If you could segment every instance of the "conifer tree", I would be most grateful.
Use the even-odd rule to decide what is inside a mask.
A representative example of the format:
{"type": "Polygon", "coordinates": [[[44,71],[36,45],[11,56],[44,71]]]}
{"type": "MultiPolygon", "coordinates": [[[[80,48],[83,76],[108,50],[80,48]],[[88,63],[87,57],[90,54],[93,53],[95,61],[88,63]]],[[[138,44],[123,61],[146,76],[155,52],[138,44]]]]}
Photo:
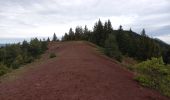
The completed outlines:
{"type": "Polygon", "coordinates": [[[103,25],[101,21],[100,22],[100,18],[99,20],[95,25],[93,29],[93,42],[100,46],[104,46],[104,42],[105,40],[103,38],[103,33],[104,35],[103,29],[103,25]]]}
{"type": "Polygon", "coordinates": [[[109,37],[107,36],[113,32],[113,30],[112,25],[109,19],[108,21],[106,21],[104,25],[104,29],[103,34],[104,32],[103,36],[103,40],[105,40],[109,37]]]}
{"type": "Polygon", "coordinates": [[[143,29],[141,33],[141,36],[146,36],[145,29],[143,29]]]}
{"type": "Polygon", "coordinates": [[[88,33],[90,33],[86,25],[85,26],[83,32],[83,34],[82,39],[85,40],[89,41],[90,37],[90,34],[88,33]]]}
{"type": "Polygon", "coordinates": [[[81,40],[82,39],[83,31],[82,27],[78,26],[77,26],[75,30],[75,40],[81,40]]]}
{"type": "Polygon", "coordinates": [[[55,33],[53,35],[53,41],[58,41],[58,39],[55,33]]]}
{"type": "Polygon", "coordinates": [[[75,35],[72,28],[70,28],[69,33],[68,37],[69,35],[68,40],[75,40],[75,35]]]}
{"type": "Polygon", "coordinates": [[[50,42],[50,38],[48,36],[47,41],[48,42],[50,42]]]}
{"type": "Polygon", "coordinates": [[[108,28],[107,26],[108,29],[107,30],[110,35],[113,31],[113,28],[110,20],[108,20],[107,24],[108,22],[108,28]]]}
{"type": "Polygon", "coordinates": [[[121,31],[123,31],[122,25],[120,25],[118,30],[121,31]]]}

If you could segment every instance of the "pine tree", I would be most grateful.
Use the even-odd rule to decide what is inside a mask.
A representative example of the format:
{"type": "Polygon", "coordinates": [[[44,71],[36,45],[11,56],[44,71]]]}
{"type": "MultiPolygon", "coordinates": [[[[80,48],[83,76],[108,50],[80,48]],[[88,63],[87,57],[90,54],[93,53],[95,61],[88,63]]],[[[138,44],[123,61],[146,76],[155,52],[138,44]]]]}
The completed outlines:
{"type": "Polygon", "coordinates": [[[68,41],[69,39],[69,37],[67,33],[65,33],[64,38],[63,36],[62,41],[68,41]]]}
{"type": "Polygon", "coordinates": [[[50,42],[50,38],[48,36],[47,41],[48,42],[50,42]]]}
{"type": "Polygon", "coordinates": [[[89,31],[86,25],[85,26],[83,32],[82,40],[83,38],[83,40],[87,40],[87,42],[89,37],[88,34],[89,36],[89,31]]]}
{"type": "Polygon", "coordinates": [[[122,25],[120,25],[118,30],[121,31],[123,31],[122,25]]]}
{"type": "Polygon", "coordinates": [[[108,20],[107,24],[108,22],[108,28],[107,26],[108,29],[107,30],[110,35],[113,31],[113,28],[110,20],[108,20]]]}
{"type": "Polygon", "coordinates": [[[77,26],[75,30],[75,40],[81,40],[82,39],[83,31],[82,27],[78,26],[77,26]]]}
{"type": "Polygon", "coordinates": [[[105,40],[103,38],[104,30],[103,32],[104,28],[102,22],[100,20],[99,18],[99,20],[95,25],[93,29],[93,35],[92,39],[93,37],[93,42],[98,45],[100,46],[104,46],[104,42],[105,40]]]}
{"type": "Polygon", "coordinates": [[[58,41],[58,39],[55,33],[53,35],[53,40],[51,41],[58,41]]]}
{"type": "Polygon", "coordinates": [[[103,31],[104,33],[102,37],[104,37],[101,39],[105,40],[106,40],[106,39],[110,33],[108,31],[108,22],[106,22],[104,23],[104,27],[103,31]]]}
{"type": "Polygon", "coordinates": [[[104,32],[103,36],[103,40],[106,40],[109,34],[111,34],[113,31],[112,25],[109,19],[106,23],[105,21],[104,28],[103,34],[104,32]]]}
{"type": "Polygon", "coordinates": [[[143,29],[141,33],[141,36],[146,36],[145,29],[143,29]]]}
{"type": "Polygon", "coordinates": [[[68,38],[68,40],[75,40],[75,35],[72,28],[70,28],[68,38]]]}

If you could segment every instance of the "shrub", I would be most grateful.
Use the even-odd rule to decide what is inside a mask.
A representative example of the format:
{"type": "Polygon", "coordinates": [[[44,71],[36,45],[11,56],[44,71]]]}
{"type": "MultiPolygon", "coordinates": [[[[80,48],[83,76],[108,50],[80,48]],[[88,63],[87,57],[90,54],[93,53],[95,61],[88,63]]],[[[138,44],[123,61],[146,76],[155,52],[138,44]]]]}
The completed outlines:
{"type": "Polygon", "coordinates": [[[35,58],[34,58],[31,56],[25,56],[24,59],[24,63],[29,63],[33,62],[35,58]]]}
{"type": "Polygon", "coordinates": [[[9,70],[5,65],[1,64],[0,65],[0,76],[1,76],[7,73],[9,70]]]}
{"type": "Polygon", "coordinates": [[[13,69],[17,69],[18,68],[24,63],[23,56],[22,55],[18,55],[14,60],[11,66],[13,69]]]}
{"type": "Polygon", "coordinates": [[[150,83],[150,78],[145,75],[139,75],[135,77],[135,80],[139,82],[141,82],[139,83],[143,86],[149,87],[151,82],[150,83]]]}
{"type": "Polygon", "coordinates": [[[57,56],[56,55],[55,53],[51,53],[49,57],[49,58],[53,58],[57,56]]]}
{"type": "Polygon", "coordinates": [[[162,57],[158,58],[153,58],[150,60],[148,60],[136,65],[135,67],[138,74],[137,75],[135,79],[139,82],[144,86],[150,87],[154,89],[158,90],[164,94],[168,96],[170,96],[170,67],[165,65],[162,59],[162,57]]]}
{"type": "Polygon", "coordinates": [[[13,69],[17,69],[21,66],[20,65],[18,61],[14,61],[11,65],[11,68],[13,69]]]}

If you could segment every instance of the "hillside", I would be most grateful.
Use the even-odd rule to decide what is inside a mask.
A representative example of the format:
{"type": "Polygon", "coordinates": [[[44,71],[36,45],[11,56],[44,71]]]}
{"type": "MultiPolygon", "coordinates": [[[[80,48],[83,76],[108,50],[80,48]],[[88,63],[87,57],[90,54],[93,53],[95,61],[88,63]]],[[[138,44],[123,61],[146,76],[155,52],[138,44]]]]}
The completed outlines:
{"type": "Polygon", "coordinates": [[[93,43],[103,48],[106,55],[115,59],[121,62],[123,56],[128,56],[140,61],[144,61],[153,57],[159,58],[157,57],[162,57],[164,62],[169,65],[170,61],[170,56],[169,58],[170,50],[170,45],[167,44],[161,40],[155,39],[149,36],[145,30],[146,29],[141,29],[143,30],[139,33],[134,32],[131,28],[128,30],[124,30],[122,26],[120,25],[118,29],[114,29],[110,20],[104,22],[104,23],[99,19],[94,25],[92,30],[88,30],[87,26],[86,25],[83,29],[80,25],[75,28],[75,32],[71,27],[68,33],[64,33],[66,34],[62,37],[62,41],[70,41],[85,40],[93,43]]]}
{"type": "Polygon", "coordinates": [[[96,50],[95,45],[87,42],[82,42],[78,41],[76,42],[66,42],[56,43],[54,42],[49,44],[49,49],[46,53],[42,55],[42,58],[33,63],[26,66],[14,72],[13,72],[1,79],[0,88],[1,89],[0,94],[0,100],[21,100],[19,99],[26,100],[168,100],[168,98],[162,96],[157,92],[153,90],[146,88],[141,87],[138,83],[133,80],[134,75],[130,72],[124,69],[118,62],[103,55],[96,50]],[[50,53],[54,53],[58,56],[51,59],[49,57],[50,53]]]}

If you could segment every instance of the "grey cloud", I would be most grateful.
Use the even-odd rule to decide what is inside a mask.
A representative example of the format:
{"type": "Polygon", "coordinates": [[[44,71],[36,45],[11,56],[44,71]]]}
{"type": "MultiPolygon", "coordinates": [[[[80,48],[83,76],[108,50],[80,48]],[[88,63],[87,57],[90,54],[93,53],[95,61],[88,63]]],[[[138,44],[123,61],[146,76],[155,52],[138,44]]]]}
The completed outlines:
{"type": "Polygon", "coordinates": [[[115,24],[120,24],[118,23],[125,25],[125,28],[133,27],[131,28],[139,32],[142,28],[146,28],[146,29],[150,35],[155,36],[163,34],[169,34],[170,32],[167,27],[170,23],[170,0],[0,0],[0,29],[1,35],[8,34],[9,37],[11,34],[15,34],[19,32],[24,32],[28,31],[34,33],[35,30],[39,32],[42,31],[38,29],[43,29],[47,26],[59,27],[62,26],[63,28],[63,34],[67,29],[64,30],[64,26],[78,24],[82,25],[82,22],[86,22],[86,24],[94,24],[93,22],[100,18],[108,18],[113,18],[111,21],[115,24]],[[130,20],[127,22],[123,20],[130,20]],[[90,23],[88,22],[93,21],[90,23]],[[116,20],[119,19],[119,21],[116,20]]]}
{"type": "Polygon", "coordinates": [[[166,35],[170,35],[170,25],[164,25],[166,26],[162,26],[158,28],[151,32],[152,34],[157,36],[166,35]]]}

